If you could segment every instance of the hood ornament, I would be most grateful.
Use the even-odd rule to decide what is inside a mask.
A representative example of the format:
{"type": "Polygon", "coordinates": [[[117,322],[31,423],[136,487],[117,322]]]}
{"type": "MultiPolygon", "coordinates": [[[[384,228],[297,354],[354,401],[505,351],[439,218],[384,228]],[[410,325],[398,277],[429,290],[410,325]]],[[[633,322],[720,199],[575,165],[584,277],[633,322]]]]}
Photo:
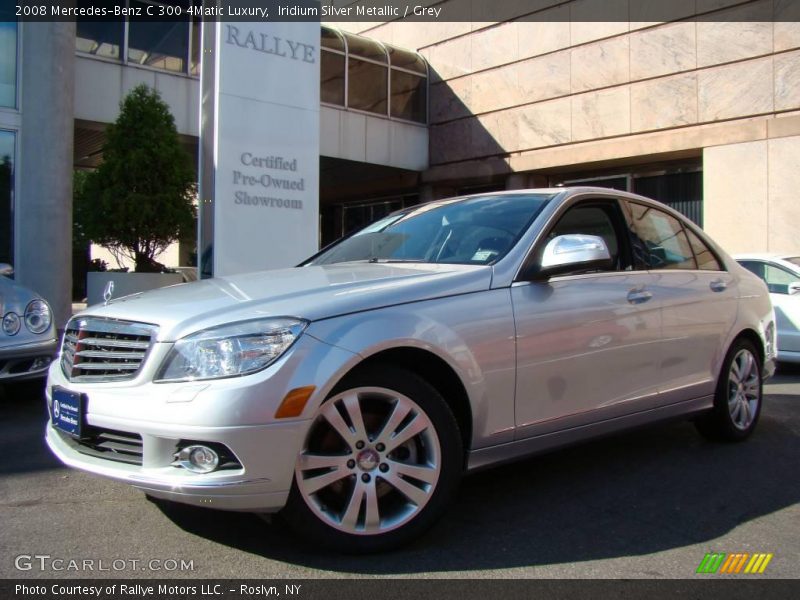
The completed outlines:
{"type": "Polygon", "coordinates": [[[108,305],[112,298],[114,290],[114,281],[110,279],[107,283],[104,289],[103,296],[105,302],[104,305],[108,305]]]}

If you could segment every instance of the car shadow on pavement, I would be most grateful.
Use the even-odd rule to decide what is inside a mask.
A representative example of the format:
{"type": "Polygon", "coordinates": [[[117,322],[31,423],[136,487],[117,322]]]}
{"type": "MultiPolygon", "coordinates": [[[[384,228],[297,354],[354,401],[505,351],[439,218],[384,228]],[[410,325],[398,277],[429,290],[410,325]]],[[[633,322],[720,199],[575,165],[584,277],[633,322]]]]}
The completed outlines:
{"type": "Polygon", "coordinates": [[[0,384],[0,456],[9,457],[14,459],[0,462],[0,476],[10,474],[46,470],[64,467],[47,449],[44,440],[44,429],[47,416],[44,397],[45,381],[41,379],[19,383],[0,384]]]}
{"type": "Polygon", "coordinates": [[[715,444],[706,441],[686,422],[666,424],[611,437],[474,474],[465,479],[455,502],[431,532],[411,545],[389,553],[370,555],[369,559],[331,554],[299,539],[277,518],[270,525],[254,515],[219,512],[164,503],[158,504],[166,516],[185,531],[243,551],[277,560],[332,572],[391,575],[479,570],[566,563],[647,554],[713,540],[742,524],[800,502],[800,478],[796,477],[800,448],[800,407],[797,396],[770,394],[756,434],[744,444],[715,444]]]}

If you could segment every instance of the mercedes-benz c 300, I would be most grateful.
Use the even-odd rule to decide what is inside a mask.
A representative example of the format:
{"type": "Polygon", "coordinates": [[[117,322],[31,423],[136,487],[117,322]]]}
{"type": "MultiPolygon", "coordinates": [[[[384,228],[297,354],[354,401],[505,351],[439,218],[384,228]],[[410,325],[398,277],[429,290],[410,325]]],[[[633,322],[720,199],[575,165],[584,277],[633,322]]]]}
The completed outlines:
{"type": "Polygon", "coordinates": [[[774,315],[765,284],[734,261],[695,225],[665,206],[639,196],[596,188],[559,188],[485,194],[436,201],[399,211],[328,247],[298,267],[210,279],[121,298],[86,309],[67,323],[59,358],[49,370],[47,444],[69,466],[131,484],[155,498],[219,509],[282,513],[299,532],[322,544],[348,551],[369,551],[398,545],[420,534],[442,515],[466,472],[560,446],[663,419],[690,418],[704,436],[721,441],[741,441],[754,432],[762,406],[762,380],[773,372],[776,348],[774,315]]]}

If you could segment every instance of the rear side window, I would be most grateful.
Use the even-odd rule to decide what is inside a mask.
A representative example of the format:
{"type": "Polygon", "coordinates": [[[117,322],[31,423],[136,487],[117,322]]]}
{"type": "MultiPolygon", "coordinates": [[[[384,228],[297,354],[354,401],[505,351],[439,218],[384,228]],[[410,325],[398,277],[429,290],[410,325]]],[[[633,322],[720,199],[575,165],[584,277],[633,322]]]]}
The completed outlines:
{"type": "Polygon", "coordinates": [[[634,246],[643,259],[648,269],[678,269],[697,270],[698,266],[693,250],[682,224],[672,216],[655,208],[635,203],[630,203],[632,222],[632,234],[634,238],[634,246]]]}
{"type": "Polygon", "coordinates": [[[701,270],[722,271],[722,267],[714,254],[707,245],[693,232],[688,228],[684,228],[697,261],[698,267],[701,270]]]}

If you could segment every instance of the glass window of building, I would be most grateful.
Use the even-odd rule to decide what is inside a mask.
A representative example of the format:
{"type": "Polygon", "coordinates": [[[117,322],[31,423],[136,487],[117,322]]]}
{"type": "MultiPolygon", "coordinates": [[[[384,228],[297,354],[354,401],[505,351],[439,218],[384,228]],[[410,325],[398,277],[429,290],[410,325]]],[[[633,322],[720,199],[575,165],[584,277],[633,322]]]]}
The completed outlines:
{"type": "Polygon", "coordinates": [[[397,118],[424,123],[426,121],[427,95],[426,78],[402,71],[391,69],[391,116],[397,118]]]}
{"type": "Polygon", "coordinates": [[[15,132],[0,129],[0,263],[6,263],[13,264],[13,206],[15,139],[15,132]]]}
{"type": "MultiPolygon", "coordinates": [[[[99,57],[117,60],[121,59],[121,50],[124,38],[124,21],[89,21],[78,17],[76,21],[76,51],[99,57]]],[[[91,0],[77,0],[77,8],[86,8],[92,5],[91,0]]]]}
{"type": "MultiPolygon", "coordinates": [[[[10,108],[16,108],[17,53],[17,23],[13,21],[0,21],[0,106],[10,108]]],[[[10,18],[3,13],[4,9],[0,9],[0,18],[10,18]]]]}
{"type": "Polygon", "coordinates": [[[391,67],[400,68],[414,72],[421,75],[426,76],[427,72],[426,64],[420,55],[410,51],[390,46],[387,46],[391,67]]]}
{"type": "Polygon", "coordinates": [[[323,49],[327,49],[344,53],[345,49],[344,41],[342,35],[337,31],[331,28],[323,26],[321,32],[321,45],[323,49]]]}
{"type": "Polygon", "coordinates": [[[405,120],[423,123],[427,123],[428,82],[427,65],[424,59],[417,53],[383,44],[368,38],[340,31],[331,27],[321,26],[321,102],[405,120]]]}
{"type": "Polygon", "coordinates": [[[321,102],[343,106],[345,105],[345,81],[346,49],[343,37],[338,31],[327,27],[322,27],[321,36],[321,102]]]}
{"type": "Polygon", "coordinates": [[[189,74],[195,76],[200,76],[200,70],[202,51],[202,36],[201,32],[202,28],[202,21],[193,18],[191,25],[191,43],[190,66],[189,74]]]}
{"type": "Polygon", "coordinates": [[[347,46],[350,56],[354,56],[378,62],[384,63],[388,63],[387,53],[384,47],[376,41],[360,36],[345,34],[347,39],[347,46]]]}
{"type": "Polygon", "coordinates": [[[403,49],[387,46],[391,69],[390,73],[391,85],[391,100],[391,117],[425,123],[427,119],[427,69],[425,61],[416,53],[403,49]]]}
{"type": "Polygon", "coordinates": [[[321,54],[321,102],[326,103],[344,106],[345,86],[345,55],[331,52],[323,50],[321,54]]]}
{"type": "Polygon", "coordinates": [[[388,58],[385,48],[377,42],[360,36],[345,34],[348,54],[347,71],[348,80],[347,84],[348,92],[347,105],[351,108],[384,115],[388,115],[388,58]]]}
{"type": "Polygon", "coordinates": [[[388,106],[387,95],[387,85],[388,69],[383,66],[350,57],[348,59],[348,107],[356,109],[386,115],[388,106]]]}
{"type": "MultiPolygon", "coordinates": [[[[185,17],[175,17],[170,19],[164,16],[162,21],[154,21],[152,17],[131,17],[129,22],[127,58],[129,62],[174,72],[186,72],[187,61],[189,54],[189,24],[185,17]]],[[[169,5],[178,5],[182,2],[162,2],[158,3],[141,0],[131,0],[129,5],[133,8],[141,8],[144,15],[148,6],[169,5]]]]}

